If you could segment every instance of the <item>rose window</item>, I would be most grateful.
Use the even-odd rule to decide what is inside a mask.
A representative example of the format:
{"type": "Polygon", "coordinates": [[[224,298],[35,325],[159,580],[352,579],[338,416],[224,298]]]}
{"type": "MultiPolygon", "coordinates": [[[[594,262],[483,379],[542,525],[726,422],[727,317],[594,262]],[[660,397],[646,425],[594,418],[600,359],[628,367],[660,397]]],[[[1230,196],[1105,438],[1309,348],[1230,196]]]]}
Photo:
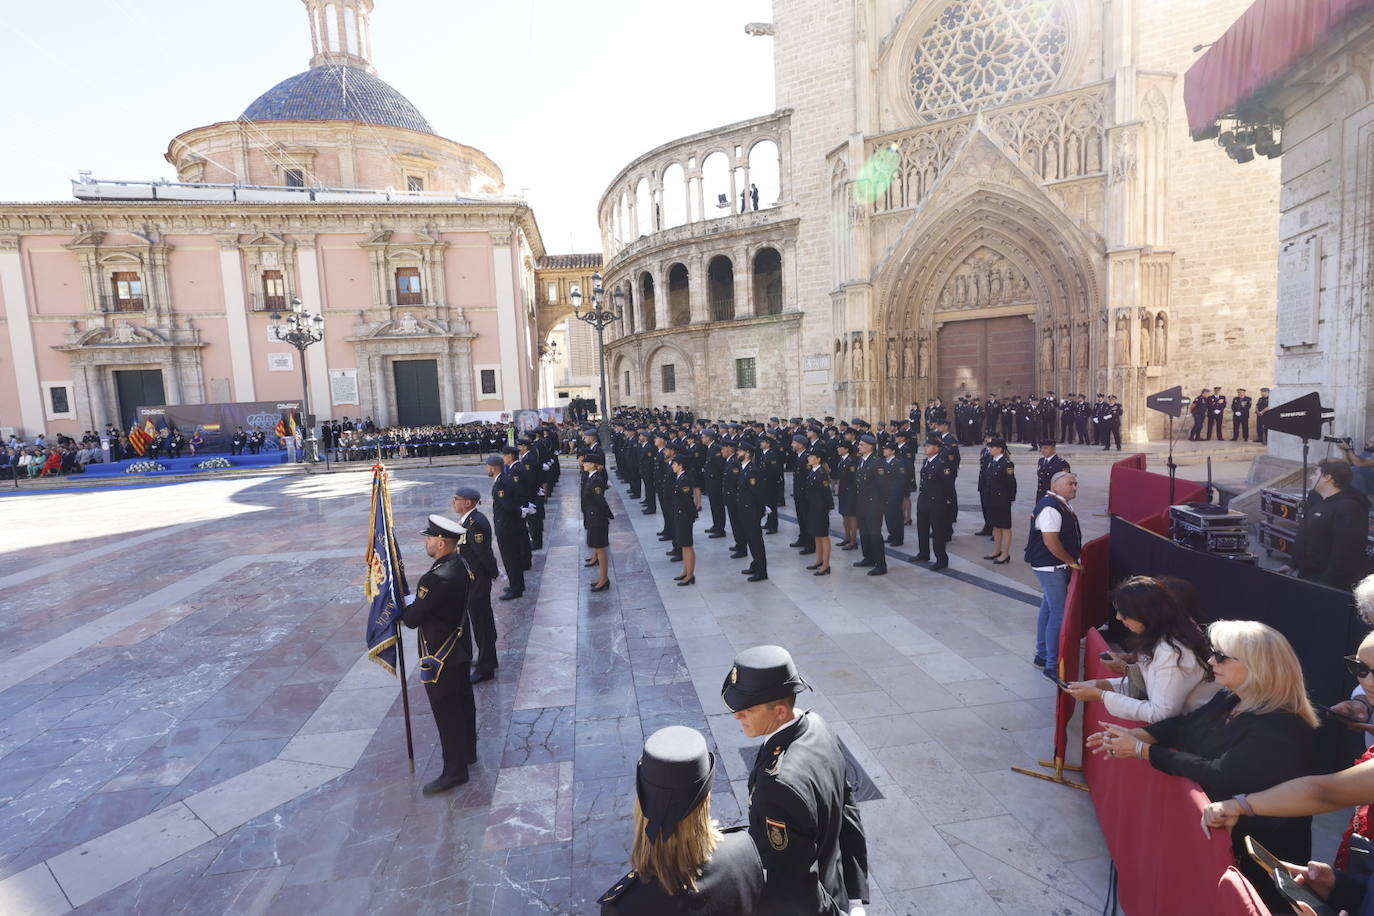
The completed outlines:
{"type": "Polygon", "coordinates": [[[979,108],[1009,103],[1035,96],[1052,87],[1062,68],[1068,44],[1068,29],[1061,6],[1054,0],[955,0],[940,10],[924,33],[909,61],[907,74],[913,105],[924,120],[932,121],[967,114],[979,108]]]}

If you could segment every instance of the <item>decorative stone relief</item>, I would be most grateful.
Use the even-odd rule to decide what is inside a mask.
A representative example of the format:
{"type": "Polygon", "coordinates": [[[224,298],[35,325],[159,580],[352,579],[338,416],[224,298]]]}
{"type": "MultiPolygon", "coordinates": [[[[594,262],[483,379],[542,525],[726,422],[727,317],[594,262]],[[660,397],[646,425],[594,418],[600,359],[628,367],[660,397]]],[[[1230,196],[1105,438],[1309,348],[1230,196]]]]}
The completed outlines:
{"type": "Polygon", "coordinates": [[[938,309],[943,310],[971,309],[1000,305],[1033,302],[1030,285],[1023,273],[1003,255],[986,247],[980,247],[965,259],[945,284],[938,297],[938,309]]]}

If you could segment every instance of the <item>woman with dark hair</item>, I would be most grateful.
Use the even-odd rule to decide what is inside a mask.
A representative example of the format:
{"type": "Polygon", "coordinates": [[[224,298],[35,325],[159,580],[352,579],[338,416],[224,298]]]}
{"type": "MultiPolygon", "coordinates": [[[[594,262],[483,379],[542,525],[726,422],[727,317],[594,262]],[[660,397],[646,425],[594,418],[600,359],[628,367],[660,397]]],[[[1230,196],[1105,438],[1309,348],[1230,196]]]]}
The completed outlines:
{"type": "Polygon", "coordinates": [[[1008,455],[1005,439],[991,438],[988,443],[989,459],[980,469],[979,489],[983,498],[984,514],[994,538],[994,554],[984,557],[999,565],[1010,563],[1012,546],[1012,504],[1016,498],[1017,486],[1014,466],[1008,455]]]}
{"type": "Polygon", "coordinates": [[[837,481],[838,510],[841,515],[844,538],[840,541],[841,549],[847,551],[856,549],[858,544],[857,493],[857,481],[856,477],[858,462],[854,452],[854,443],[848,440],[842,440],[835,444],[839,456],[834,471],[837,481]]]}
{"type": "Polygon", "coordinates": [[[1218,689],[1207,661],[1211,649],[1196,623],[1189,617],[1174,591],[1159,580],[1148,576],[1133,576],[1120,583],[1113,592],[1113,604],[1117,618],[1131,632],[1130,647],[1135,657],[1144,689],[1131,690],[1132,678],[1128,675],[1117,679],[1072,683],[1065,689],[1082,702],[1102,701],[1112,716],[1151,723],[1193,711],[1207,702],[1218,689]]]}
{"type": "Polygon", "coordinates": [[[806,505],[806,530],[813,532],[817,561],[805,568],[814,571],[813,576],[821,576],[830,574],[830,559],[832,546],[829,537],[829,515],[834,502],[830,488],[829,475],[823,463],[823,456],[817,449],[807,451],[808,472],[805,481],[806,505]]]}

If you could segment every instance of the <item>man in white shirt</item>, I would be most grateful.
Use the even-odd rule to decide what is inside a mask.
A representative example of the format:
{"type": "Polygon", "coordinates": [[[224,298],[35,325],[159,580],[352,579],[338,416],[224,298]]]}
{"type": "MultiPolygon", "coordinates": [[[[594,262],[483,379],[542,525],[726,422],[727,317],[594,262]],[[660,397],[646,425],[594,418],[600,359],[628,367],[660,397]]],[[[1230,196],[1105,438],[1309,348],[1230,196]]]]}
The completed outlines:
{"type": "Polygon", "coordinates": [[[1058,680],[1060,631],[1070,578],[1073,570],[1081,568],[1079,562],[1082,545],[1081,529],[1070,503],[1077,495],[1077,476],[1065,470],[1053,475],[1049,492],[1037,502],[1024,559],[1031,567],[1042,588],[1043,596],[1037,623],[1037,642],[1034,662],[1050,680],[1058,680]]]}

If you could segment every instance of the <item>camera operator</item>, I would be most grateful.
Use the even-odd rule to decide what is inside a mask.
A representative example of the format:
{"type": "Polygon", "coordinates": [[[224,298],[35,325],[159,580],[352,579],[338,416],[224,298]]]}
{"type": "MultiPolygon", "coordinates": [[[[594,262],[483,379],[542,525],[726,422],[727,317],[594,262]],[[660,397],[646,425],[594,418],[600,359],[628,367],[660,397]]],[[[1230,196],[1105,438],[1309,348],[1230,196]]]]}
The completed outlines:
{"type": "Polygon", "coordinates": [[[1364,494],[1352,488],[1351,466],[1339,459],[1329,458],[1319,462],[1315,470],[1315,479],[1306,503],[1294,546],[1291,565],[1301,578],[1349,591],[1365,573],[1367,564],[1365,550],[1369,526],[1369,500],[1364,494]]]}
{"type": "Polygon", "coordinates": [[[1352,466],[1354,487],[1367,495],[1374,493],[1374,435],[1366,439],[1362,450],[1356,451],[1350,439],[1340,440],[1335,443],[1340,450],[1342,459],[1352,466]]]}

